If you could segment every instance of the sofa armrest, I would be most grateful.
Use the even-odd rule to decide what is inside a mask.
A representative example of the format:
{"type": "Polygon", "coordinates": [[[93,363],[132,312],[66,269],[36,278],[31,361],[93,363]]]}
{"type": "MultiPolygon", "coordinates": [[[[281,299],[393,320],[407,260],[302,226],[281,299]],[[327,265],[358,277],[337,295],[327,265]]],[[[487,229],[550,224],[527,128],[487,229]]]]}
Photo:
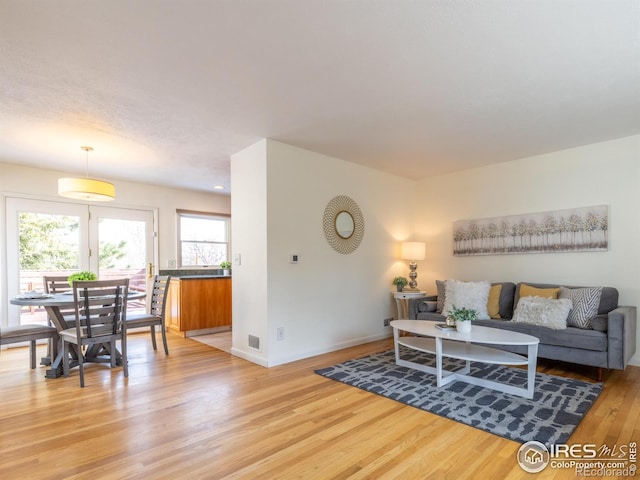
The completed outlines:
{"type": "Polygon", "coordinates": [[[425,296],[414,298],[409,299],[408,314],[408,319],[417,319],[417,315],[419,311],[419,306],[421,302],[428,301],[437,301],[437,295],[430,296],[425,296]]]}
{"type": "Polygon", "coordinates": [[[608,313],[607,337],[608,339],[608,368],[613,369],[624,370],[627,364],[636,351],[636,318],[637,310],[635,306],[620,306],[608,313]]]}

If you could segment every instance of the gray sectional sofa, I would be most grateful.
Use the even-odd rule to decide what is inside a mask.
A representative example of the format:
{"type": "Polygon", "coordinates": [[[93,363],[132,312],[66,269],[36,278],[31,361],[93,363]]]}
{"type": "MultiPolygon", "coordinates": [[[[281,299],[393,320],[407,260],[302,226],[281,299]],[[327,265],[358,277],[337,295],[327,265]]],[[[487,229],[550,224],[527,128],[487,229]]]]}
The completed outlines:
{"type": "MultiPolygon", "coordinates": [[[[591,318],[590,328],[568,327],[562,330],[556,330],[542,326],[510,321],[520,298],[520,288],[523,283],[536,288],[556,288],[560,285],[525,282],[516,284],[509,282],[501,282],[502,287],[499,298],[499,319],[477,320],[472,323],[478,325],[520,332],[532,335],[540,339],[538,356],[542,358],[598,367],[598,380],[602,379],[603,369],[613,369],[624,370],[636,350],[636,306],[618,306],[618,290],[611,287],[603,287],[597,316],[591,318]]],[[[409,317],[413,319],[442,322],[446,318],[435,308],[436,296],[413,299],[409,301],[409,317]]],[[[526,347],[506,346],[503,349],[526,355],[526,347]]],[[[565,286],[569,288],[584,288],[580,287],[565,286]]]]}

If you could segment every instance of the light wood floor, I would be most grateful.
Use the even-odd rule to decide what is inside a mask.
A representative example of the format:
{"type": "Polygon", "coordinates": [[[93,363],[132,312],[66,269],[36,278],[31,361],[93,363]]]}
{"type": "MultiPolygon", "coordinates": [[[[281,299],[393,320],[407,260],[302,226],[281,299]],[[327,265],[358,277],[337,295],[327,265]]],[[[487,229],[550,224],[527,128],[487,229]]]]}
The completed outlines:
{"type": "MultiPolygon", "coordinates": [[[[152,350],[147,334],[133,335],[130,341],[130,378],[125,380],[120,368],[112,370],[103,365],[89,365],[86,370],[86,388],[80,389],[77,368],[69,378],[45,380],[43,366],[29,371],[27,349],[3,350],[0,357],[0,479],[201,479],[437,479],[532,478],[515,463],[519,444],[316,375],[312,370],[392,347],[389,339],[311,358],[268,370],[196,341],[169,335],[170,356],[152,350]]],[[[623,373],[615,371],[607,379],[603,393],[573,435],[569,443],[622,444],[640,440],[640,367],[630,367],[623,373]]],[[[572,470],[547,470],[535,478],[576,478],[572,470]]],[[[582,373],[543,366],[539,370],[585,379],[582,373]]]]}

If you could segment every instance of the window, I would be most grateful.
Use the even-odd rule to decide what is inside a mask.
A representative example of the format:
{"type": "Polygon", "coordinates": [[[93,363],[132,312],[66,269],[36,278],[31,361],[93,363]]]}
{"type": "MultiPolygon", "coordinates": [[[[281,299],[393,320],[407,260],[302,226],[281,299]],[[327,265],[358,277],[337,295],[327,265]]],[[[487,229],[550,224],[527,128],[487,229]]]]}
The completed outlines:
{"type": "Polygon", "coordinates": [[[216,266],[229,259],[229,217],[225,215],[209,213],[184,211],[178,210],[178,227],[179,267],[210,266],[216,266]]]}

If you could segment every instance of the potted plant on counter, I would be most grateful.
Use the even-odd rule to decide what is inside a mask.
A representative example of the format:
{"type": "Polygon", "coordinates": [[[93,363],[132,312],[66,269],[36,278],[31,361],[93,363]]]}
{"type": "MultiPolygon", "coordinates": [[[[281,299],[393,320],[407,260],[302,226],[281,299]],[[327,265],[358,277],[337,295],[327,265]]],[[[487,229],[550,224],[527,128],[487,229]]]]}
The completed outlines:
{"type": "Polygon", "coordinates": [[[452,318],[455,320],[456,330],[460,333],[470,333],[472,325],[471,321],[476,319],[477,315],[477,311],[476,310],[463,307],[458,309],[455,305],[452,305],[452,308],[447,312],[447,316],[452,318]]]}
{"type": "Polygon", "coordinates": [[[402,292],[404,287],[409,283],[406,277],[398,276],[393,279],[392,284],[396,286],[398,292],[402,292]]]}
{"type": "Polygon", "coordinates": [[[227,261],[224,261],[220,263],[220,268],[224,269],[223,270],[223,275],[230,275],[230,272],[231,262],[227,261]]]}

